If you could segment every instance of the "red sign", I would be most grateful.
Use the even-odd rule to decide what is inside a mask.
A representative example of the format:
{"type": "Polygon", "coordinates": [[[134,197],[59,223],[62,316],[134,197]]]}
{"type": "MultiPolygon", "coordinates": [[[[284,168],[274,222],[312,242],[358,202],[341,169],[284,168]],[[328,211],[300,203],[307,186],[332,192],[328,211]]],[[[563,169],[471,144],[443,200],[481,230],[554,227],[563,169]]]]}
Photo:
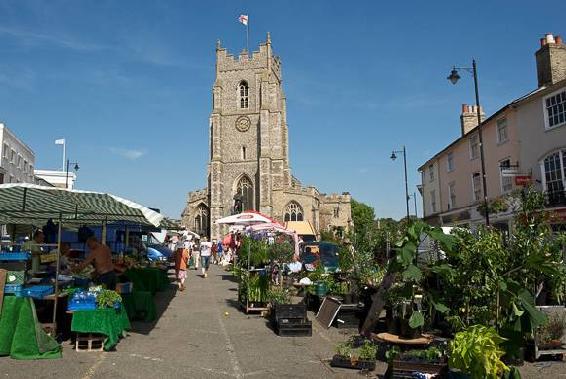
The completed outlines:
{"type": "Polygon", "coordinates": [[[515,176],[515,184],[518,186],[526,186],[530,184],[532,180],[530,175],[517,175],[519,176],[515,176]]]}

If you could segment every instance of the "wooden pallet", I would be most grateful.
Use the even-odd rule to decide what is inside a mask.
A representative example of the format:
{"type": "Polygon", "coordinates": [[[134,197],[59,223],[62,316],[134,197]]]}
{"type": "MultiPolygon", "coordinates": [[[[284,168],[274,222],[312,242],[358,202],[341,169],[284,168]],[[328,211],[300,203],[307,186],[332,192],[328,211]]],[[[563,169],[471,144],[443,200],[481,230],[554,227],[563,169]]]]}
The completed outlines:
{"type": "Polygon", "coordinates": [[[75,346],[75,350],[79,352],[88,352],[99,351],[97,352],[103,351],[104,346],[104,342],[107,338],[103,335],[86,333],[86,334],[79,333],[76,337],[75,346]]]}

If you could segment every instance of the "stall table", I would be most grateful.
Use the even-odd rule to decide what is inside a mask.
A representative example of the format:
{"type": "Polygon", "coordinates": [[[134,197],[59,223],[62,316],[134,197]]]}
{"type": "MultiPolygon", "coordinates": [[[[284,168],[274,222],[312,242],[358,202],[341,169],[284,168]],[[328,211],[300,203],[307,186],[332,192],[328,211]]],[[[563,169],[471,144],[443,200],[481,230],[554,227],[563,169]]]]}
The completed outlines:
{"type": "Polygon", "coordinates": [[[108,351],[114,347],[118,342],[119,338],[125,336],[125,331],[131,328],[126,310],[123,307],[119,309],[107,308],[92,310],[76,311],[72,312],[73,314],[71,326],[71,331],[79,333],[96,333],[105,335],[107,338],[104,343],[104,350],[108,351]]]}
{"type": "Polygon", "coordinates": [[[132,294],[121,294],[123,301],[123,305],[127,313],[130,320],[141,319],[146,322],[154,321],[157,317],[157,313],[155,303],[151,292],[134,290],[132,294]]]}
{"type": "Polygon", "coordinates": [[[124,274],[133,284],[135,290],[149,291],[153,294],[158,291],[164,291],[169,286],[170,282],[166,271],[158,268],[129,268],[124,274]]]}
{"type": "Polygon", "coordinates": [[[10,356],[15,359],[25,360],[40,359],[48,359],[61,358],[61,346],[51,337],[44,332],[36,317],[34,304],[32,299],[28,298],[11,296],[5,296],[0,315],[0,356],[10,356]]]}

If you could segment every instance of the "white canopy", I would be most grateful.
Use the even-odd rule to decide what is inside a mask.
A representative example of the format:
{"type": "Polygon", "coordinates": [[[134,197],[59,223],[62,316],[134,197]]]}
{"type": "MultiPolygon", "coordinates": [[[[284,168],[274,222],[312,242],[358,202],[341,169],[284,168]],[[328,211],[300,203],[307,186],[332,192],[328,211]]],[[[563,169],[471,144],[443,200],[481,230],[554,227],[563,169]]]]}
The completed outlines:
{"type": "Polygon", "coordinates": [[[133,202],[110,194],[88,191],[72,190],[28,184],[1,184],[0,189],[0,224],[33,224],[51,219],[55,222],[61,218],[63,223],[79,225],[94,224],[100,224],[104,222],[129,222],[142,225],[159,226],[164,216],[157,212],[133,202]]]}
{"type": "Polygon", "coordinates": [[[218,224],[246,225],[256,224],[261,223],[270,223],[274,221],[258,212],[244,212],[239,214],[228,216],[214,221],[218,224]]]}

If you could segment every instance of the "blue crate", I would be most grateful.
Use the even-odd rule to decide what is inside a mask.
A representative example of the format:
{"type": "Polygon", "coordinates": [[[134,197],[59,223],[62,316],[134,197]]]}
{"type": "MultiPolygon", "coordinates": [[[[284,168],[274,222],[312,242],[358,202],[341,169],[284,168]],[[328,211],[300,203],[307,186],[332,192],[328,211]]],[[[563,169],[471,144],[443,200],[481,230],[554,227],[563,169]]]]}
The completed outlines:
{"type": "Polygon", "coordinates": [[[0,255],[0,261],[26,261],[30,259],[31,257],[31,253],[27,252],[1,252],[0,255]]]}
{"type": "Polygon", "coordinates": [[[54,293],[54,286],[52,285],[36,285],[32,286],[26,287],[22,289],[22,296],[27,297],[35,298],[37,299],[41,299],[45,297],[54,293]]]}
{"type": "Polygon", "coordinates": [[[6,284],[4,288],[4,294],[13,294],[16,296],[21,297],[22,295],[22,293],[23,285],[17,284],[6,284]]]}
{"type": "Polygon", "coordinates": [[[72,302],[72,301],[68,303],[68,310],[71,311],[92,310],[96,310],[97,308],[96,302],[72,302]]]}

